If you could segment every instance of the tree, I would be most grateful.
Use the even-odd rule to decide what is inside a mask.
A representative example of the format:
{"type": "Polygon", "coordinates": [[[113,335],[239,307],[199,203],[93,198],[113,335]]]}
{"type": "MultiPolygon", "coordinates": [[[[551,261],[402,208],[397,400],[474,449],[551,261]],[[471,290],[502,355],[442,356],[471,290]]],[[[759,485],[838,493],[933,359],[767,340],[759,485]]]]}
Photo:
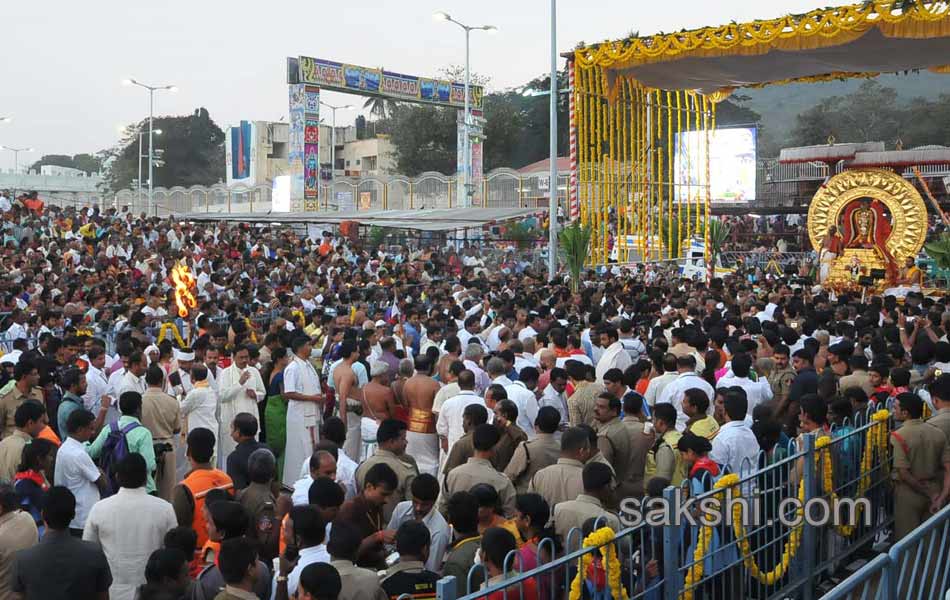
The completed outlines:
{"type": "Polygon", "coordinates": [[[396,101],[382,97],[372,96],[367,98],[363,105],[363,109],[369,109],[371,116],[374,116],[378,119],[385,119],[389,114],[390,116],[398,104],[396,101]]]}
{"type": "Polygon", "coordinates": [[[84,153],[72,156],[64,155],[45,155],[40,159],[31,165],[30,170],[39,172],[42,166],[57,166],[76,169],[82,171],[88,175],[101,172],[102,166],[102,162],[101,158],[90,154],[84,153]]]}
{"type": "Polygon", "coordinates": [[[896,89],[882,86],[874,80],[867,80],[855,92],[844,96],[835,96],[823,99],[818,105],[799,114],[790,139],[794,145],[812,145],[826,143],[830,135],[838,142],[854,142],[883,141],[892,143],[901,136],[904,124],[908,122],[906,109],[898,106],[896,89]]]}
{"type": "MultiPolygon", "coordinates": [[[[163,166],[154,168],[154,187],[162,187],[204,185],[214,185],[225,177],[225,162],[224,133],[211,118],[207,110],[203,107],[195,110],[192,115],[184,116],[159,117],[154,120],[154,129],[162,129],[162,135],[155,137],[154,148],[165,150],[161,158],[164,162],[163,166]]],[[[129,188],[138,175],[138,132],[141,128],[147,131],[147,120],[127,126],[120,144],[106,152],[111,159],[105,178],[108,187],[114,191],[129,188]]],[[[143,186],[147,183],[147,159],[142,159],[143,186]]],[[[147,154],[147,136],[142,154],[147,154]]]]}
{"type": "Polygon", "coordinates": [[[417,104],[399,104],[388,118],[380,123],[391,133],[397,172],[410,176],[415,176],[425,171],[436,171],[448,174],[455,172],[456,162],[457,134],[456,109],[417,104]]]}
{"type": "MultiPolygon", "coordinates": [[[[465,72],[464,65],[452,64],[439,70],[439,77],[448,81],[455,81],[464,83],[465,77],[465,72]]],[[[488,86],[491,80],[490,76],[470,71],[469,77],[470,81],[470,85],[475,85],[484,87],[488,86]]]]}

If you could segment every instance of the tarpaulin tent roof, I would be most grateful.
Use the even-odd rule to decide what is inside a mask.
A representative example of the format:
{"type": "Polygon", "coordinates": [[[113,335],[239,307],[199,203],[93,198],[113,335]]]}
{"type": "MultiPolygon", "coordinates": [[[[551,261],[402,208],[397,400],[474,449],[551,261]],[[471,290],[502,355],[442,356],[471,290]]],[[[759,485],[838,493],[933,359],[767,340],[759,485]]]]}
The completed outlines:
{"type": "Polygon", "coordinates": [[[922,69],[950,73],[950,7],[949,3],[918,0],[868,1],[844,7],[818,9],[807,13],[771,19],[607,42],[577,49],[574,55],[580,67],[598,66],[604,69],[610,85],[620,75],[634,79],[646,87],[667,90],[698,90],[706,94],[727,93],[735,88],[794,82],[809,82],[852,77],[871,77],[881,73],[922,69]]]}
{"type": "Polygon", "coordinates": [[[456,229],[475,228],[546,212],[546,208],[453,208],[447,209],[397,210],[378,210],[335,212],[331,211],[311,212],[229,213],[193,213],[177,215],[178,219],[188,221],[219,221],[257,223],[305,224],[339,224],[345,221],[354,221],[362,225],[435,232],[451,231],[456,229]]]}

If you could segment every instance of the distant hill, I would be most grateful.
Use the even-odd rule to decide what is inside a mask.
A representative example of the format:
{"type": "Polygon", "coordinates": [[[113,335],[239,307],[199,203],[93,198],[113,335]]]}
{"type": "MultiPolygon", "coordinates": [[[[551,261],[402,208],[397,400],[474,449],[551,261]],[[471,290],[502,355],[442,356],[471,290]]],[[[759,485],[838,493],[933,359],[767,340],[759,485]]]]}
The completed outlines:
{"type": "MultiPolygon", "coordinates": [[[[828,97],[847,95],[857,90],[864,80],[859,79],[823,83],[778,85],[757,89],[741,89],[736,92],[750,99],[742,105],[759,113],[764,132],[759,146],[763,152],[785,146],[788,136],[795,125],[798,115],[828,97]]],[[[933,99],[942,93],[950,95],[950,75],[922,72],[903,75],[882,75],[876,79],[883,86],[896,89],[901,100],[908,100],[918,97],[933,99]]],[[[760,156],[768,156],[760,151],[760,156]]]]}

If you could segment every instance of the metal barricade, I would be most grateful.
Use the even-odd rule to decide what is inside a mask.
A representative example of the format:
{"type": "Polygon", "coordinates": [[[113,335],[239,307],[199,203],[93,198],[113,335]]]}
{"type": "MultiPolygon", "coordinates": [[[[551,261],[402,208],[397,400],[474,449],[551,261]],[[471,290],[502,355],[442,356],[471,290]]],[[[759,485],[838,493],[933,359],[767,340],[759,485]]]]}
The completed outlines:
{"type": "MultiPolygon", "coordinates": [[[[604,557],[606,546],[612,545],[620,567],[620,582],[627,592],[621,597],[633,600],[657,596],[664,582],[658,577],[649,577],[649,573],[654,567],[651,563],[660,559],[663,541],[660,536],[660,529],[642,523],[618,532],[611,541],[589,547],[582,547],[584,537],[580,529],[574,528],[567,533],[561,557],[556,556],[554,541],[548,538],[541,541],[538,548],[538,567],[525,571],[520,568],[521,558],[517,549],[506,555],[500,581],[477,589],[475,583],[488,580],[488,572],[484,565],[475,565],[470,569],[465,582],[457,582],[454,576],[444,577],[437,582],[437,597],[441,600],[479,600],[500,592],[512,600],[528,600],[525,594],[526,580],[533,579],[538,592],[533,598],[556,600],[567,596],[582,558],[597,553],[604,557]],[[540,565],[544,552],[553,558],[549,561],[540,565]]],[[[611,562],[604,559],[605,580],[610,581],[617,573],[611,574],[611,562]]],[[[594,525],[595,530],[605,525],[601,517],[594,525]]]]}
{"type": "Polygon", "coordinates": [[[911,533],[894,544],[886,555],[880,555],[824,595],[820,600],[849,600],[857,598],[864,600],[890,600],[894,599],[935,600],[944,598],[950,589],[950,569],[947,565],[950,557],[950,506],[946,506],[911,533]]]}

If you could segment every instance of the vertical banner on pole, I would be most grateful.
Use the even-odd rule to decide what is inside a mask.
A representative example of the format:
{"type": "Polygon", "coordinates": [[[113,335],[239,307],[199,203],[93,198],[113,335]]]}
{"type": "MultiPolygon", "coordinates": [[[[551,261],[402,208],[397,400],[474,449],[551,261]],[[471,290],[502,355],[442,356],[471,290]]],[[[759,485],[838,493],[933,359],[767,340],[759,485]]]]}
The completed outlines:
{"type": "Polygon", "coordinates": [[[290,203],[292,211],[317,210],[318,202],[320,165],[319,160],[319,87],[302,84],[290,84],[289,89],[289,133],[288,156],[290,179],[290,203]]]}
{"type": "Polygon", "coordinates": [[[469,166],[471,170],[471,181],[474,187],[474,194],[472,197],[472,206],[485,207],[487,199],[483,198],[483,144],[484,136],[483,129],[481,125],[482,119],[482,110],[470,109],[473,120],[475,124],[470,131],[469,140],[471,151],[471,163],[469,166]]]}
{"type": "Polygon", "coordinates": [[[458,111],[457,120],[457,192],[458,206],[462,206],[466,198],[466,191],[464,186],[466,167],[474,192],[471,198],[471,206],[483,206],[481,187],[481,182],[483,174],[483,130],[479,124],[483,114],[481,110],[470,109],[473,123],[469,132],[469,142],[471,150],[471,161],[470,165],[465,165],[464,138],[464,110],[458,111]]]}
{"type": "Polygon", "coordinates": [[[465,157],[465,111],[460,109],[457,113],[457,151],[456,184],[456,192],[457,206],[461,207],[465,205],[466,191],[465,186],[466,174],[465,157]]]}
{"type": "Polygon", "coordinates": [[[568,192],[569,202],[569,218],[572,222],[580,217],[580,206],[578,200],[578,196],[577,185],[578,181],[577,174],[578,164],[577,141],[577,127],[575,113],[575,81],[574,60],[569,60],[567,64],[569,93],[569,141],[570,163],[569,188],[568,192]]]}
{"type": "Polygon", "coordinates": [[[305,88],[305,84],[290,84],[289,89],[289,112],[288,167],[290,178],[290,209],[294,212],[301,212],[304,208],[304,172],[305,150],[305,88]]]}

